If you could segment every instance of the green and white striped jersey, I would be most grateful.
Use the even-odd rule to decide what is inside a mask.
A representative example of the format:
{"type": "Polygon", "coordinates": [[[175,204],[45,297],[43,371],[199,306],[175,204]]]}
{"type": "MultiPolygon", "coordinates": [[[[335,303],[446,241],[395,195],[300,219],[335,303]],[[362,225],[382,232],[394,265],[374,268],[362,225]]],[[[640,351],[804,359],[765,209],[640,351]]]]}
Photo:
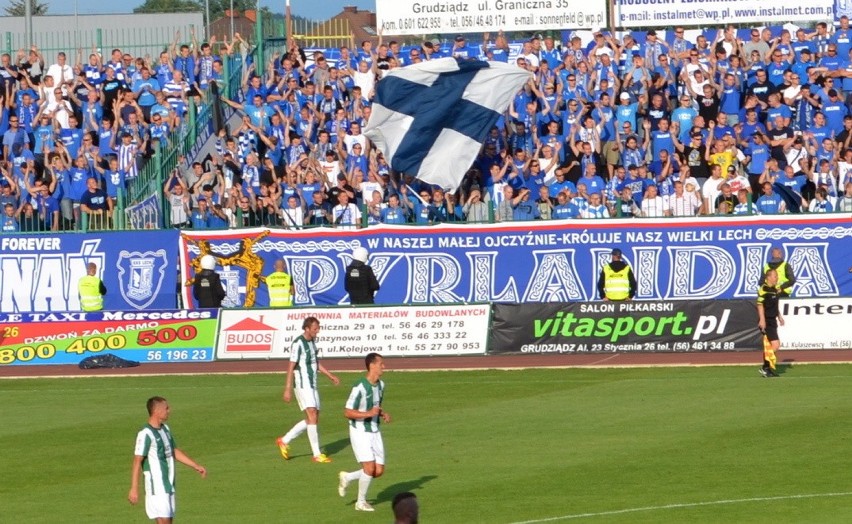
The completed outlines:
{"type": "Polygon", "coordinates": [[[317,389],[317,375],[318,371],[317,350],[314,341],[307,341],[302,334],[292,341],[290,352],[290,361],[297,363],[294,370],[295,380],[294,387],[301,389],[317,389]]]}
{"type": "MultiPolygon", "coordinates": [[[[384,388],[384,382],[380,380],[377,384],[371,384],[366,378],[362,378],[353,386],[346,404],[346,408],[365,412],[370,410],[376,405],[381,405],[383,400],[384,388]]],[[[350,426],[367,432],[374,433],[380,431],[380,417],[376,416],[368,419],[350,420],[350,426]]]]}
{"type": "Polygon", "coordinates": [[[168,426],[164,424],[158,429],[147,424],[137,434],[134,455],[144,457],[142,464],[147,493],[154,494],[162,494],[175,493],[175,465],[174,454],[175,444],[168,426]]]}

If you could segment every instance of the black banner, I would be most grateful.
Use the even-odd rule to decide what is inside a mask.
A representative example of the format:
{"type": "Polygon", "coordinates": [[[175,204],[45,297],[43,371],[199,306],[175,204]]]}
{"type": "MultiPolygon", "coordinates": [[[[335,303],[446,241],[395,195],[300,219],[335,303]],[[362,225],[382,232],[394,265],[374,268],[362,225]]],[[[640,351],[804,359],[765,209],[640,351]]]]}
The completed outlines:
{"type": "Polygon", "coordinates": [[[754,302],[746,300],[720,300],[716,301],[655,301],[494,304],[489,353],[571,353],[594,352],[641,352],[731,351],[754,350],[761,347],[760,333],[757,328],[758,318],[754,302]]]}

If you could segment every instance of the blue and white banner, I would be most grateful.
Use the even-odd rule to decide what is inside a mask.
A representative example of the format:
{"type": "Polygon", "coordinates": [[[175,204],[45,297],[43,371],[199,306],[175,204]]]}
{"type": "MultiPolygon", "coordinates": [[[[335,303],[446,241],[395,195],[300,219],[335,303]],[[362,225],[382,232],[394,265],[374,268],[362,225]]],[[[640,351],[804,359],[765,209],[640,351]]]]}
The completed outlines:
{"type": "Polygon", "coordinates": [[[161,208],[158,194],[153,194],[139,203],[128,207],[125,210],[126,221],[129,229],[141,230],[144,229],[156,229],[163,226],[161,214],[161,208]]]}
{"type": "Polygon", "coordinates": [[[769,3],[759,0],[614,0],[615,22],[617,27],[662,27],[667,28],[679,25],[706,26],[710,25],[739,24],[747,22],[763,22],[772,23],[806,21],[834,21],[835,4],[845,4],[845,0],[784,0],[769,3]]]}
{"type": "MultiPolygon", "coordinates": [[[[825,297],[852,296],[852,225],[847,214],[821,217],[750,217],[739,219],[582,220],[542,222],[521,222],[479,226],[445,225],[430,227],[380,226],[354,231],[331,229],[284,231],[260,229],[223,232],[187,232],[182,236],[181,263],[184,283],[189,282],[204,253],[217,257],[218,270],[227,289],[226,307],[266,306],[269,301],[264,277],[272,272],[274,260],[283,257],[294,280],[296,305],[336,305],[349,303],[343,286],[345,269],[355,247],[364,246],[370,251],[369,261],[382,287],[375,298],[379,304],[428,304],[468,302],[556,302],[597,300],[597,278],[613,247],[619,247],[634,271],[638,285],[637,299],[658,300],[754,298],[763,267],[773,246],[781,247],[798,280],[793,297],[825,297]]],[[[184,286],[184,304],[192,304],[191,289],[184,286]]]]}
{"type": "Polygon", "coordinates": [[[12,235],[0,237],[0,313],[81,311],[77,286],[80,278],[87,274],[86,265],[91,262],[97,264],[98,274],[107,288],[104,305],[106,310],[139,310],[153,308],[167,309],[176,307],[178,233],[173,230],[157,231],[112,232],[83,234],[69,233],[29,235],[12,235]]]}

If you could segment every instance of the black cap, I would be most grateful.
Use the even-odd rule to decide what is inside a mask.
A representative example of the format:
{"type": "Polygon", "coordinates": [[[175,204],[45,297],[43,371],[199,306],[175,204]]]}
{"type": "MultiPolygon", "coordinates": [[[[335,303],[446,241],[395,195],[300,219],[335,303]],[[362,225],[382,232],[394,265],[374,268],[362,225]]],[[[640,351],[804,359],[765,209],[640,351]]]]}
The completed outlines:
{"type": "Polygon", "coordinates": [[[455,37],[455,41],[458,42],[465,41],[466,39],[464,35],[463,35],[460,34],[455,37]]]}
{"type": "Polygon", "coordinates": [[[611,256],[616,256],[620,257],[622,255],[622,251],[618,248],[614,248],[611,253],[611,256]]]}

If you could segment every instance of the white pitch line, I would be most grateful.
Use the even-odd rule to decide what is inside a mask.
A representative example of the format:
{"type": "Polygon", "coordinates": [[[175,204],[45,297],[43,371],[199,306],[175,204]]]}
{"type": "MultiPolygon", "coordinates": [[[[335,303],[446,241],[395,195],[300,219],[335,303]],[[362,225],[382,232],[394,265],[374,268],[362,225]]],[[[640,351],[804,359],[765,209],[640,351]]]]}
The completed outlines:
{"type": "Polygon", "coordinates": [[[545,518],[543,519],[514,522],[511,524],[536,524],[566,520],[625,514],[630,513],[709,506],[718,505],[726,505],[743,503],[801,499],[835,497],[852,496],[852,492],[838,492],[832,493],[803,494],[767,497],[759,497],[739,499],[731,499],[691,503],[680,503],[664,505],[621,509],[601,512],[585,513],[545,518]]]}

